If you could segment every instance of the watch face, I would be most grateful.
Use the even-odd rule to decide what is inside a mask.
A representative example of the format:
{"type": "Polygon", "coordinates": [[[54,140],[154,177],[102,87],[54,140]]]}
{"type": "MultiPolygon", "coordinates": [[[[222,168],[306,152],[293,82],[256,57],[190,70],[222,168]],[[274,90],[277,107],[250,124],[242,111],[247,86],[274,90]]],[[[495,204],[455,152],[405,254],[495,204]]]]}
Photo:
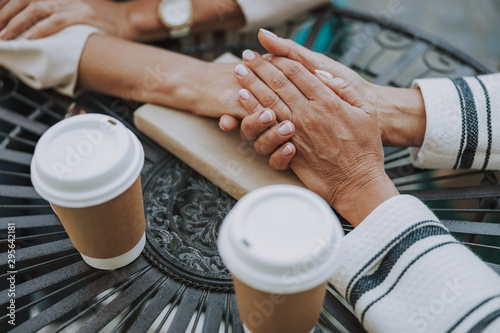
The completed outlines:
{"type": "Polygon", "coordinates": [[[162,16],[166,23],[174,27],[182,26],[188,22],[191,17],[191,5],[189,0],[173,0],[175,1],[170,1],[164,4],[160,9],[162,16]]]}

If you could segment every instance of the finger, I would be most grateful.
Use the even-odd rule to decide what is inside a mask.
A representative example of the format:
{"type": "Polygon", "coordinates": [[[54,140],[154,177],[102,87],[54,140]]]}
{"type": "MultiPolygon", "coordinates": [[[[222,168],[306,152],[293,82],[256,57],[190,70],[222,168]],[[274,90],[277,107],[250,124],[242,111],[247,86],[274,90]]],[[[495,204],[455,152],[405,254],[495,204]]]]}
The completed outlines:
{"type": "MultiPolygon", "coordinates": [[[[331,93],[324,83],[319,80],[316,75],[313,74],[301,64],[293,60],[282,57],[273,57],[271,63],[285,75],[290,81],[307,99],[312,100],[318,99],[320,97],[324,97],[326,94],[331,93]]],[[[277,91],[278,93],[285,103],[293,102],[294,98],[290,98],[286,95],[282,95],[281,92],[277,91]]]]}
{"type": "Polygon", "coordinates": [[[289,121],[284,121],[278,125],[273,127],[266,131],[262,133],[254,143],[254,148],[257,153],[261,155],[267,155],[272,153],[280,146],[288,140],[293,136],[295,132],[295,128],[293,124],[289,121]]]}
{"type": "Polygon", "coordinates": [[[5,40],[13,39],[26,30],[41,20],[42,20],[49,16],[49,13],[41,8],[37,3],[32,3],[11,19],[7,25],[3,30],[7,32],[4,36],[5,40]]]}
{"type": "Polygon", "coordinates": [[[313,72],[317,69],[328,71],[337,76],[347,78],[352,76],[357,77],[353,71],[347,67],[322,54],[310,50],[288,39],[280,38],[274,34],[264,29],[260,29],[258,36],[259,40],[264,48],[274,55],[286,57],[292,60],[294,60],[304,65],[309,71],[313,72]]]}
{"type": "Polygon", "coordinates": [[[355,106],[359,108],[363,108],[366,104],[364,99],[356,88],[341,78],[334,78],[330,73],[320,70],[316,70],[317,77],[326,84],[326,86],[332,90],[339,97],[344,101],[351,105],[355,106]]]}
{"type": "Polygon", "coordinates": [[[55,13],[49,17],[39,22],[29,29],[25,35],[26,39],[34,39],[43,38],[51,35],[58,32],[67,27],[74,24],[79,23],[78,21],[73,19],[69,13],[55,13]]]}
{"type": "Polygon", "coordinates": [[[252,93],[257,99],[263,107],[272,109],[280,120],[292,120],[292,113],[288,107],[277,94],[272,91],[267,85],[243,64],[238,64],[235,69],[235,75],[241,85],[252,93]]]}
{"type": "Polygon", "coordinates": [[[4,28],[11,19],[25,8],[28,4],[28,2],[23,0],[11,0],[13,1],[9,1],[1,8],[0,13],[0,31],[1,29],[0,35],[1,40],[5,34],[5,30],[1,30],[4,29],[4,28]]]}
{"type": "Polygon", "coordinates": [[[238,119],[234,118],[233,116],[227,115],[223,115],[220,119],[219,124],[220,128],[225,131],[233,131],[237,129],[240,125],[238,119]]]}
{"type": "Polygon", "coordinates": [[[240,89],[239,94],[240,102],[249,114],[253,114],[260,111],[264,109],[262,105],[249,90],[245,89],[240,89]]]}
{"type": "Polygon", "coordinates": [[[4,6],[9,0],[0,0],[0,11],[4,6]]]}
{"type": "Polygon", "coordinates": [[[270,167],[276,170],[285,170],[289,168],[290,163],[294,157],[296,153],[296,148],[292,143],[288,142],[281,147],[272,154],[269,160],[270,167]]]}
{"type": "MultiPolygon", "coordinates": [[[[306,102],[302,94],[287,77],[282,71],[278,69],[270,62],[255,52],[246,49],[243,53],[243,60],[246,66],[252,70],[259,78],[287,104],[290,105],[290,103],[296,104],[306,102]]],[[[300,71],[305,70],[303,66],[295,68],[300,71]]],[[[279,112],[277,117],[281,120],[279,112]]],[[[272,62],[276,61],[274,56],[272,62]]],[[[300,76],[300,73],[296,74],[300,76]]]]}
{"type": "Polygon", "coordinates": [[[259,135],[259,134],[268,129],[274,125],[276,120],[276,116],[274,112],[270,109],[266,109],[260,112],[255,113],[244,118],[241,124],[241,137],[246,141],[254,141],[259,135]]]}

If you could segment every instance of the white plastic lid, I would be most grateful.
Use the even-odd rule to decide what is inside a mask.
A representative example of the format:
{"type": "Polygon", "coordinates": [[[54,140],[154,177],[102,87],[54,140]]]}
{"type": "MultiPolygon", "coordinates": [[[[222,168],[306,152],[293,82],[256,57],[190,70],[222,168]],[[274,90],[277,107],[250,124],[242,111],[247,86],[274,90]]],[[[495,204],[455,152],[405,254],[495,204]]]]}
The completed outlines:
{"type": "Polygon", "coordinates": [[[218,241],[219,251],[224,263],[237,278],[253,288],[267,292],[285,294],[296,293],[313,288],[328,280],[335,270],[335,252],[344,234],[339,221],[329,206],[322,198],[310,191],[299,187],[287,185],[274,185],[261,188],[248,194],[239,201],[227,216],[220,229],[218,241]]]}
{"type": "Polygon", "coordinates": [[[36,191],[45,199],[59,206],[71,208],[81,208],[101,204],[114,198],[126,191],[137,179],[142,169],[144,162],[144,151],[142,145],[134,134],[115,118],[100,114],[83,114],[66,119],[53,126],[44,133],[37,144],[31,164],[31,180],[36,191]]]}

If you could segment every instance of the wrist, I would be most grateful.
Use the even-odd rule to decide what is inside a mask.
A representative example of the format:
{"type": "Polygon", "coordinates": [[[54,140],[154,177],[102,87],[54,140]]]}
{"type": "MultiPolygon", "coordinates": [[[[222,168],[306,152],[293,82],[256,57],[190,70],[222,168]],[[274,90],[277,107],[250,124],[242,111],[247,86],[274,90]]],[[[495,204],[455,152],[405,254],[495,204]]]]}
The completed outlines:
{"type": "Polygon", "coordinates": [[[378,113],[379,125],[382,141],[385,146],[418,147],[422,145],[425,136],[426,122],[426,118],[425,107],[422,95],[419,89],[411,88],[412,89],[388,87],[373,85],[371,87],[378,98],[374,104],[378,113]]]}
{"type": "Polygon", "coordinates": [[[386,174],[382,171],[377,174],[367,177],[362,177],[357,180],[356,184],[352,184],[344,191],[338,191],[335,195],[331,204],[333,208],[355,227],[359,225],[367,216],[381,204],[392,197],[399,195],[398,190],[386,174]]]}
{"type": "Polygon", "coordinates": [[[124,13],[122,22],[121,23],[123,34],[119,36],[121,37],[138,41],[151,41],[168,37],[168,30],[162,23],[158,15],[158,8],[159,0],[136,0],[134,1],[130,1],[120,4],[124,13]]]}
{"type": "Polygon", "coordinates": [[[245,17],[239,5],[236,0],[227,0],[222,3],[212,1],[200,0],[192,0],[193,12],[194,13],[193,20],[193,25],[191,31],[195,33],[199,32],[208,31],[232,29],[242,27],[245,23],[245,17]]]}

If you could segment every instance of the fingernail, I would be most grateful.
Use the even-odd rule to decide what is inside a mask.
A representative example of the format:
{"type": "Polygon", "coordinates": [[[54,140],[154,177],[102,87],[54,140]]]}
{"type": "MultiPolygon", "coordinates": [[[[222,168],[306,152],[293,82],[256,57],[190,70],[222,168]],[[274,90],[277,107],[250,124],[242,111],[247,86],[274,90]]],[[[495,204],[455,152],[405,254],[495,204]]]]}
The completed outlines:
{"type": "Polygon", "coordinates": [[[338,77],[332,80],[334,81],[331,81],[331,84],[336,85],[340,85],[338,86],[344,85],[346,81],[343,79],[338,77]]]}
{"type": "Polygon", "coordinates": [[[243,76],[247,75],[248,73],[248,71],[244,65],[240,64],[236,66],[235,70],[238,75],[243,76]]]}
{"type": "Polygon", "coordinates": [[[250,97],[248,90],[244,89],[241,89],[239,92],[239,97],[240,95],[241,99],[246,100],[250,97]]]}
{"type": "Polygon", "coordinates": [[[266,54],[262,56],[263,58],[269,61],[271,61],[273,59],[273,55],[271,54],[266,54]]]}
{"type": "Polygon", "coordinates": [[[291,134],[293,132],[293,128],[291,124],[288,122],[282,125],[281,125],[278,131],[280,135],[285,136],[291,134]]]}
{"type": "Polygon", "coordinates": [[[254,59],[255,59],[255,53],[253,51],[249,50],[245,50],[242,55],[245,60],[250,61],[254,59]]]}
{"type": "Polygon", "coordinates": [[[271,122],[273,119],[273,117],[270,111],[268,109],[259,116],[259,121],[264,124],[271,122]]]}
{"type": "Polygon", "coordinates": [[[266,35],[272,38],[278,38],[278,36],[270,31],[266,30],[267,29],[260,28],[261,33],[262,32],[266,35]]]}
{"type": "Polygon", "coordinates": [[[220,122],[219,121],[219,126],[221,130],[226,131],[222,126],[220,122]]]}
{"type": "Polygon", "coordinates": [[[321,70],[315,70],[315,72],[325,79],[328,80],[333,79],[333,75],[331,73],[321,70]]]}
{"type": "Polygon", "coordinates": [[[290,155],[292,152],[292,147],[291,149],[290,145],[286,145],[282,150],[282,154],[286,156],[290,155]]]}

